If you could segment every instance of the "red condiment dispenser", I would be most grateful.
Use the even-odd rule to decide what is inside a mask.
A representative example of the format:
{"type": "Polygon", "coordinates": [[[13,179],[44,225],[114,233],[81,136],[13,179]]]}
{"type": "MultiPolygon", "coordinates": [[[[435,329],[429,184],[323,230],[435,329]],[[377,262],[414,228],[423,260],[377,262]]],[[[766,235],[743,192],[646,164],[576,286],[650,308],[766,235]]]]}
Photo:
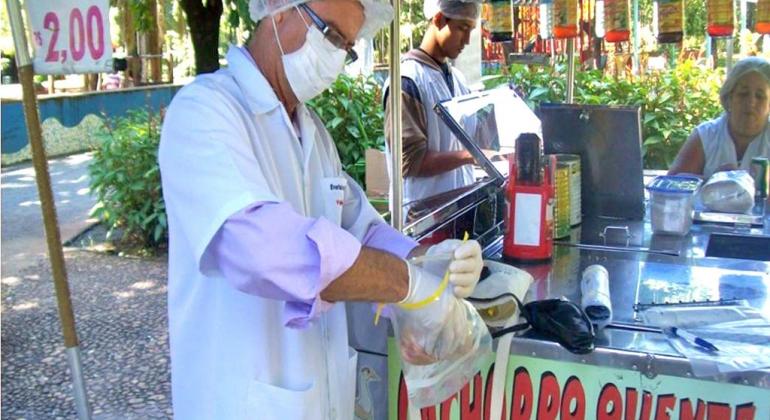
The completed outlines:
{"type": "Polygon", "coordinates": [[[553,227],[554,179],[556,164],[555,156],[543,157],[541,138],[532,133],[524,133],[517,138],[515,155],[509,157],[510,167],[507,191],[508,209],[506,216],[506,226],[503,244],[503,258],[512,262],[541,262],[551,259],[553,251],[553,227]]]}

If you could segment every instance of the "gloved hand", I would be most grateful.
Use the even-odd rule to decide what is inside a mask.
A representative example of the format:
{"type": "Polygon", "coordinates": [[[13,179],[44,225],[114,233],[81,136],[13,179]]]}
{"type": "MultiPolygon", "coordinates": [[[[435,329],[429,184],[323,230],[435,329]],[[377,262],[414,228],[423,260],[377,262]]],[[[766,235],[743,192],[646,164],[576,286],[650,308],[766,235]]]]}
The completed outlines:
{"type": "Polygon", "coordinates": [[[448,267],[449,273],[449,281],[454,287],[454,293],[456,297],[465,298],[471,295],[479,279],[483,265],[482,253],[480,245],[477,241],[473,240],[463,241],[454,239],[450,239],[442,242],[429,248],[425,255],[430,256],[444,254],[451,254],[452,261],[448,267]]]}
{"type": "MultiPolygon", "coordinates": [[[[450,289],[446,289],[437,299],[418,308],[407,309],[396,304],[396,317],[400,332],[400,345],[402,357],[408,362],[415,365],[429,364],[455,355],[460,351],[467,351],[473,344],[473,338],[470,332],[470,324],[466,317],[464,303],[455,297],[450,289]]],[[[407,261],[409,272],[409,291],[400,304],[412,304],[424,301],[436,293],[442,278],[407,261]]]]}

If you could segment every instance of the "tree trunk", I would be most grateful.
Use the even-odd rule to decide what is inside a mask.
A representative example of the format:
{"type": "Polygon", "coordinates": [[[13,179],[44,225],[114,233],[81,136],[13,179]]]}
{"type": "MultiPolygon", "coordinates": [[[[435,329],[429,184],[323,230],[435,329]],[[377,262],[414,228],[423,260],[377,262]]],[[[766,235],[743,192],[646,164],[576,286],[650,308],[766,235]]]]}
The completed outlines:
{"type": "Polygon", "coordinates": [[[130,86],[135,86],[140,84],[142,79],[142,70],[141,61],[138,57],[138,52],[136,40],[136,31],[132,14],[129,9],[128,4],[126,0],[120,0],[118,8],[121,12],[121,20],[120,18],[122,36],[126,51],[127,57],[127,69],[126,74],[128,77],[130,86]]]}
{"type": "Polygon", "coordinates": [[[219,34],[219,24],[223,9],[223,5],[222,0],[208,0],[205,5],[201,2],[207,0],[180,0],[180,3],[187,17],[187,21],[195,53],[196,74],[208,73],[216,71],[219,67],[219,56],[218,52],[219,34]]]}
{"type": "Polygon", "coordinates": [[[162,53],[159,34],[159,23],[158,6],[156,0],[147,0],[147,6],[149,10],[150,24],[147,35],[145,39],[146,45],[146,50],[149,56],[150,72],[150,80],[154,83],[160,83],[162,78],[161,75],[162,71],[161,66],[162,61],[160,56],[162,53]]]}

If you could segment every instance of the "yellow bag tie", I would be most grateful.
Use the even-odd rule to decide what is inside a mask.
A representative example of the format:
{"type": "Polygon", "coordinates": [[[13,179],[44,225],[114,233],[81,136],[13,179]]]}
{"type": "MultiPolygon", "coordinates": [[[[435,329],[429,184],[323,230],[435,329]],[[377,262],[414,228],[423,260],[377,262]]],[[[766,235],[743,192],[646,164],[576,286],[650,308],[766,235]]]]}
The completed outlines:
{"type": "MultiPolygon", "coordinates": [[[[442,279],[442,280],[436,290],[430,295],[421,301],[410,303],[398,303],[397,305],[402,308],[408,310],[415,310],[420,309],[438,300],[445,290],[448,284],[449,278],[449,271],[448,267],[442,279]]],[[[374,325],[378,325],[382,310],[384,309],[385,303],[378,303],[374,319],[374,325]]],[[[469,236],[468,232],[466,231],[463,238],[462,243],[464,243],[468,240],[469,236]]]]}

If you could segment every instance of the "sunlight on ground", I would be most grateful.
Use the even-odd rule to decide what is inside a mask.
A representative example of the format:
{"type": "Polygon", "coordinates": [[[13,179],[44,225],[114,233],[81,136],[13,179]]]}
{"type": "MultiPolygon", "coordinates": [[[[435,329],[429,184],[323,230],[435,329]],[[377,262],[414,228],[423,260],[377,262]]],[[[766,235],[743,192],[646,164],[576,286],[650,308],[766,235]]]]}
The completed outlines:
{"type": "Polygon", "coordinates": [[[83,162],[87,161],[92,158],[92,153],[85,153],[83,154],[79,154],[70,156],[65,159],[65,163],[69,165],[77,165],[83,162]]]}
{"type": "Polygon", "coordinates": [[[4,182],[2,185],[2,189],[11,189],[24,188],[28,188],[30,185],[30,183],[19,183],[7,182],[9,183],[4,182]]]}
{"type": "Polygon", "coordinates": [[[20,278],[13,276],[8,276],[10,277],[5,277],[0,280],[0,282],[4,285],[9,286],[13,286],[18,284],[21,280],[20,278]]]}
{"type": "Polygon", "coordinates": [[[85,182],[89,179],[87,175],[83,175],[79,177],[74,179],[69,179],[63,180],[58,182],[58,184],[77,184],[85,182]]]}
{"type": "Polygon", "coordinates": [[[140,290],[144,290],[149,289],[155,286],[157,284],[153,281],[148,280],[144,281],[137,282],[131,285],[130,288],[140,290]]]}
{"type": "Polygon", "coordinates": [[[117,292],[114,292],[112,295],[118,298],[122,299],[126,299],[131,298],[135,296],[135,292],[133,291],[121,291],[117,292]]]}
{"type": "Polygon", "coordinates": [[[31,301],[23,302],[19,304],[15,305],[14,305],[10,308],[13,310],[19,311],[31,309],[38,308],[39,304],[38,300],[33,300],[31,301]]]}

